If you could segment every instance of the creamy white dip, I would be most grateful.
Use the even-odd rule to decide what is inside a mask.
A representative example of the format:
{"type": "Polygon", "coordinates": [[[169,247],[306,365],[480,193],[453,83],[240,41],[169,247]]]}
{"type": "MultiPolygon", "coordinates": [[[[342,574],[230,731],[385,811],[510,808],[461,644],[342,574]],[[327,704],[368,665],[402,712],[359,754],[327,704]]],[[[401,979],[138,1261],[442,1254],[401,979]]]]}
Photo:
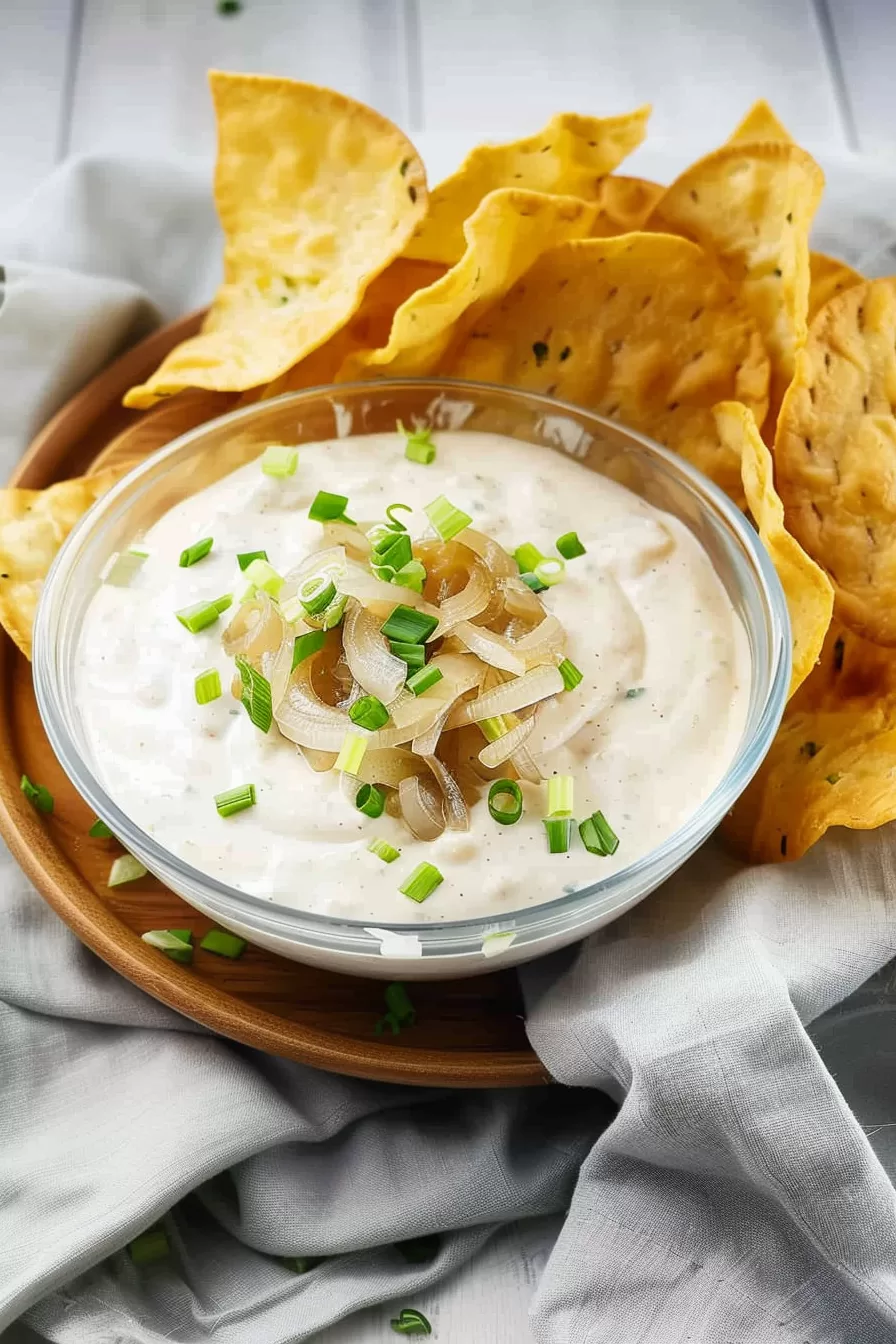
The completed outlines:
{"type": "Polygon", "coordinates": [[[399,434],[357,436],[300,447],[298,473],[285,481],[266,477],[254,461],[174,507],[154,525],[142,542],[151,554],[129,587],[100,586],[83,624],[77,664],[77,693],[99,778],[120,806],[162,845],[203,871],[249,892],[299,908],[376,923],[451,920],[506,912],[548,900],[612,874],[657,846],[689,818],[717,784],[736,751],[746,718],[750,671],[746,634],[704,550],[684,526],[624,489],[560,454],[496,435],[452,431],[434,435],[439,455],[429,467],[408,462],[399,434]],[[236,553],[264,549],[280,574],[323,545],[321,527],[306,516],[318,489],[346,494],[352,518],[374,521],[396,499],[422,511],[403,516],[415,538],[426,529],[422,507],[442,493],[510,551],[525,540],[552,554],[557,536],[575,529],[588,552],[567,564],[565,580],[540,595],[568,632],[567,655],[585,675],[581,685],[550,703],[528,744],[545,771],[574,776],[576,816],[602,810],[621,840],[616,855],[602,859],[583,849],[576,832],[568,854],[549,854],[545,835],[546,787],[523,783],[524,815],[509,828],[492,821],[485,796],[472,807],[469,833],[446,832],[433,842],[416,841],[399,819],[362,817],[344,795],[336,772],[315,773],[275,727],[263,735],[229,693],[234,664],[221,650],[221,633],[237,605],[215,625],[194,636],[175,619],[175,610],[243,588],[236,553]],[[419,906],[397,888],[424,858],[439,867],[445,881],[419,906]],[[257,805],[227,819],[217,815],[214,795],[250,781],[257,789],[257,805]],[[195,704],[194,678],[217,666],[225,694],[210,705],[195,704]],[[189,568],[177,564],[182,548],[208,535],[215,539],[211,555],[189,568]],[[539,758],[539,746],[572,716],[581,727],[565,745],[539,758]],[[386,865],[366,848],[375,835],[401,849],[399,860],[386,865]]]}

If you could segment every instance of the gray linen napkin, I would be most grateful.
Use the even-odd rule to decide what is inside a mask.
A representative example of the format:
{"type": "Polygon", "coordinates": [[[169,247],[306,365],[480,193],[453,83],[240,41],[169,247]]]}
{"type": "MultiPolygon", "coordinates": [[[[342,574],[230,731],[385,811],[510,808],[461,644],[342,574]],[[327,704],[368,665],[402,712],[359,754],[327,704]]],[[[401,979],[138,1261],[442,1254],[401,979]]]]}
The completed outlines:
{"type": "MultiPolygon", "coordinates": [[[[148,1344],[163,1340],[266,1344],[295,1342],[368,1305],[401,1297],[407,1305],[484,1253],[500,1226],[569,1209],[532,1306],[532,1338],[554,1344],[882,1344],[896,1340],[896,1195],[882,1164],[896,1168],[896,1056],[890,1040],[896,1012],[887,974],[868,981],[896,952],[890,833],[831,838],[795,867],[745,870],[711,845],[650,900],[584,945],[522,971],[531,1041],[561,1086],[526,1093],[438,1093],[339,1079],[219,1040],[147,998],[87,953],[28,886],[7,854],[0,858],[0,1327],[14,1344],[148,1344]],[[121,1249],[134,1234],[163,1215],[175,1252],[170,1261],[138,1272],[121,1249]],[[409,1266],[391,1243],[437,1230],[446,1234],[431,1262],[409,1266]],[[296,1278],[276,1257],[331,1256],[310,1274],[296,1278]],[[803,1024],[812,1022],[837,1079],[825,1067],[803,1024]]],[[[0,470],[8,472],[33,430],[85,379],[150,322],[202,302],[215,280],[218,241],[202,175],[185,168],[96,157],[63,167],[0,232],[0,470]]],[[[838,167],[822,226],[828,248],[867,266],[886,267],[896,213],[896,180],[849,164],[838,167]]],[[[518,1342],[493,1327],[437,1338],[518,1342]]]]}

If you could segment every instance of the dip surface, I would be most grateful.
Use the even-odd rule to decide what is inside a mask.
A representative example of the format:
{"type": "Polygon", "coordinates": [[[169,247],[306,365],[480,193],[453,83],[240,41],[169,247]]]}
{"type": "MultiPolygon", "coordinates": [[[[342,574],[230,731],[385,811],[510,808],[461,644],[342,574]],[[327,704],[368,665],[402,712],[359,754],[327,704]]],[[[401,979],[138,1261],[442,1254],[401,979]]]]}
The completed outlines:
{"type": "Polygon", "coordinates": [[[254,895],[310,911],[382,924],[504,915],[606,877],[658,846],[693,814],[721,778],[737,749],[746,719],[751,669],[746,634],[705,552],[684,525],[560,453],[499,436],[469,432],[434,433],[438,456],[429,467],[405,460],[403,437],[396,433],[349,437],[300,447],[298,473],[285,481],[266,477],[254,461],[168,511],[141,541],[151,554],[129,587],[100,586],[87,611],[77,655],[76,690],[98,777],[119,806],[163,846],[201,870],[254,895]],[[575,529],[588,553],[567,563],[565,580],[539,596],[567,629],[567,655],[585,675],[581,685],[551,701],[528,744],[545,774],[572,774],[578,820],[600,808],[621,840],[615,856],[599,858],[584,849],[576,832],[568,854],[549,854],[544,829],[547,787],[523,783],[524,813],[517,825],[499,826],[490,817],[485,794],[472,808],[470,830],[422,843],[389,814],[372,821],[355,811],[336,772],[315,773],[275,726],[263,735],[229,693],[235,665],[221,649],[221,636],[237,604],[213,626],[193,636],[175,619],[175,610],[244,588],[236,553],[264,549],[281,575],[322,545],[321,527],[306,516],[318,489],[346,494],[352,518],[372,522],[396,499],[415,508],[415,516],[403,515],[414,538],[425,530],[423,507],[441,493],[510,551],[526,540],[552,555],[557,537],[575,529]],[[445,881],[420,905],[400,893],[398,887],[422,859],[437,865],[445,881]],[[256,785],[257,805],[227,819],[217,814],[214,794],[248,782],[256,785]],[[225,695],[202,707],[194,701],[194,678],[212,666],[219,669],[225,695]],[[178,567],[181,549],[208,535],[214,538],[213,552],[192,567],[178,567]],[[538,741],[562,728],[571,715],[578,729],[566,744],[540,756],[538,741]],[[376,836],[401,849],[401,858],[386,865],[365,847],[376,836]]]}

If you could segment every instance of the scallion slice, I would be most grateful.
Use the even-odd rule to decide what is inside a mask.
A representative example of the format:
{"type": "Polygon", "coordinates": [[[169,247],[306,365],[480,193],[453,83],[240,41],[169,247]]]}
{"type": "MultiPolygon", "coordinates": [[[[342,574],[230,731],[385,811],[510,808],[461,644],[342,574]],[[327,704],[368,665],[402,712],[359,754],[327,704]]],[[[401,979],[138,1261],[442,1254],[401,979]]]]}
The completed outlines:
{"type": "Polygon", "coordinates": [[[410,431],[406,431],[400,419],[397,423],[398,431],[405,436],[405,456],[408,460],[429,466],[435,458],[437,450],[431,439],[432,430],[428,428],[415,429],[410,431]]]}
{"type": "Polygon", "coordinates": [[[538,564],[545,559],[543,555],[535,545],[527,542],[519,546],[513,553],[521,574],[530,574],[534,573],[538,564]]]}
{"type": "Polygon", "coordinates": [[[517,782],[507,778],[501,778],[490,785],[488,796],[488,806],[491,817],[500,825],[512,825],[521,819],[523,808],[522,792],[517,782]]]}
{"type": "Polygon", "coordinates": [[[412,507],[400,502],[396,502],[388,506],[385,511],[386,516],[392,529],[399,531],[407,531],[406,527],[404,523],[394,517],[394,511],[399,510],[409,512],[413,512],[412,507]]]}
{"type": "Polygon", "coordinates": [[[579,825],[579,833],[585,848],[590,852],[599,856],[609,856],[616,852],[619,846],[619,840],[601,811],[596,811],[579,825]]]}
{"type": "Polygon", "coordinates": [[[397,641],[390,641],[390,650],[395,656],[400,658],[407,663],[409,670],[422,668],[425,663],[425,647],[420,644],[397,641]]]}
{"type": "Polygon", "coordinates": [[[276,445],[268,445],[261,456],[261,468],[264,474],[276,478],[284,479],[294,475],[298,465],[298,448],[294,446],[276,445]]]}
{"type": "Polygon", "coordinates": [[[418,865],[399,888],[401,893],[418,903],[424,902],[441,883],[445,879],[437,867],[425,861],[418,865]]]}
{"type": "Polygon", "coordinates": [[[407,531],[398,531],[390,529],[372,546],[376,556],[375,564],[389,565],[396,569],[409,562],[412,557],[412,549],[410,537],[407,531]]]}
{"type": "Polygon", "coordinates": [[[537,579],[547,587],[553,586],[561,581],[565,576],[565,560],[554,557],[546,557],[535,566],[533,571],[537,579]]]}
{"type": "Polygon", "coordinates": [[[353,775],[357,774],[367,750],[368,738],[350,731],[346,733],[333,768],[338,771],[353,775]]]}
{"type": "Polygon", "coordinates": [[[186,548],[180,553],[179,567],[190,567],[209,554],[213,546],[213,538],[206,537],[186,548]]]}
{"type": "Polygon", "coordinates": [[[565,658],[557,665],[563,680],[565,690],[570,691],[580,684],[583,679],[583,673],[567,658],[565,658]]]}
{"type": "Polygon", "coordinates": [[[254,806],[256,802],[256,791],[253,783],[241,786],[237,786],[214,796],[217,811],[223,819],[254,806]]]}
{"type": "Polygon", "coordinates": [[[390,1319],[390,1325],[394,1332],[407,1335],[415,1334],[431,1336],[432,1328],[427,1318],[418,1309],[406,1308],[400,1311],[398,1317],[390,1319]]]}
{"type": "Polygon", "coordinates": [[[209,669],[196,676],[194,683],[194,691],[196,703],[203,706],[221,697],[222,689],[220,675],[217,669],[209,669]]]}
{"type": "Polygon", "coordinates": [[[24,773],[21,777],[20,786],[21,791],[37,810],[45,814],[52,814],[54,810],[54,799],[52,793],[44,786],[34,784],[24,773]]]}
{"type": "Polygon", "coordinates": [[[543,821],[548,841],[549,853],[566,853],[569,848],[573,823],[571,818],[549,818],[543,821]]]}
{"type": "Polygon", "coordinates": [[[572,817],[574,801],[574,778],[570,775],[555,775],[548,780],[548,817],[572,817]]]}
{"type": "Polygon", "coordinates": [[[282,577],[266,559],[256,558],[250,562],[245,571],[247,580],[272,597],[277,598],[283,586],[284,581],[282,577]]]}
{"type": "Polygon", "coordinates": [[[258,550],[245,553],[238,553],[237,556],[238,563],[241,571],[245,571],[253,561],[259,559],[267,561],[269,557],[265,550],[258,550]]]}
{"type": "Polygon", "coordinates": [[[241,956],[248,944],[246,940],[227,931],[218,929],[212,929],[204,936],[199,945],[201,949],[231,959],[236,959],[241,956]]]}
{"type": "Polygon", "coordinates": [[[299,590],[298,596],[308,615],[315,615],[323,612],[336,597],[336,587],[329,575],[324,573],[315,575],[303,583],[299,590]]]}
{"type": "Polygon", "coordinates": [[[406,683],[407,687],[415,696],[419,696],[443,679],[442,671],[437,667],[431,665],[421,669],[409,676],[406,683]]]}
{"type": "Polygon", "coordinates": [[[310,520],[324,523],[337,520],[351,524],[352,520],[346,516],[345,509],[348,503],[348,497],[325,491],[318,491],[309,509],[308,516],[310,520]]]}
{"type": "Polygon", "coordinates": [[[89,829],[88,834],[91,838],[96,838],[105,839],[113,837],[113,833],[106,823],[97,818],[89,829]]]}
{"type": "Polygon", "coordinates": [[[517,723],[508,715],[500,715],[485,718],[479,721],[479,727],[489,742],[494,742],[507,734],[517,723]]]}
{"type": "Polygon", "coordinates": [[[151,930],[141,935],[141,939],[149,945],[164,952],[170,959],[182,964],[191,964],[193,956],[193,950],[188,938],[184,939],[172,930],[151,930]]]}
{"type": "Polygon", "coordinates": [[[148,870],[140,861],[130,854],[124,854],[115,860],[111,867],[107,880],[107,885],[111,888],[141,879],[148,874],[148,870]]]}
{"type": "Polygon", "coordinates": [[[272,703],[272,694],[270,682],[245,659],[237,656],[235,663],[242,682],[241,702],[246,709],[252,723],[264,733],[269,731],[273,722],[272,703]]]}
{"type": "Polygon", "coordinates": [[[225,595],[224,597],[194,604],[175,612],[178,621],[191,633],[196,634],[216,622],[221,613],[232,604],[232,595],[225,595]]]}
{"type": "Polygon", "coordinates": [[[404,643],[421,644],[437,627],[439,619],[405,605],[397,605],[381,627],[381,631],[388,640],[404,643]]]}
{"type": "Polygon", "coordinates": [[[346,595],[338,594],[320,615],[312,617],[310,615],[306,618],[324,631],[334,628],[340,624],[343,619],[348,599],[346,595]]]}
{"type": "Polygon", "coordinates": [[[378,697],[369,694],[361,697],[349,706],[348,713],[352,722],[358,726],[375,732],[389,721],[389,713],[385,706],[378,697]]]}
{"type": "Polygon", "coordinates": [[[371,818],[377,818],[382,815],[385,808],[385,793],[375,785],[365,783],[360,788],[355,799],[355,805],[358,811],[371,818]]]}
{"type": "Polygon", "coordinates": [[[539,593],[546,590],[546,585],[542,583],[534,573],[522,573],[520,577],[525,584],[535,593],[539,593]]]}
{"type": "Polygon", "coordinates": [[[382,839],[375,838],[369,842],[367,847],[370,852],[387,864],[395,861],[400,855],[400,850],[394,847],[388,842],[382,839]]]}
{"type": "Polygon", "coordinates": [[[406,564],[393,576],[391,581],[398,586],[405,587],[422,594],[427,575],[426,569],[418,559],[412,559],[406,564]]]}
{"type": "Polygon", "coordinates": [[[162,1227],[155,1226],[142,1233],[128,1244],[127,1249],[132,1262],[136,1265],[145,1265],[157,1262],[167,1257],[170,1253],[170,1247],[166,1233],[162,1227]]]}
{"type": "Polygon", "coordinates": [[[292,670],[307,658],[322,649],[327,636],[323,630],[315,630],[296,637],[294,642],[293,655],[291,669],[292,670]]]}
{"type": "Polygon", "coordinates": [[[128,587],[135,576],[149,556],[149,552],[139,547],[133,546],[111,556],[102,572],[101,577],[103,582],[112,586],[128,587]]]}
{"type": "Polygon", "coordinates": [[[472,517],[456,507],[444,496],[439,496],[423,509],[433,527],[443,541],[451,540],[472,523],[472,517]]]}
{"type": "Polygon", "coordinates": [[[374,1026],[374,1034],[379,1036],[387,1026],[393,1035],[397,1035],[402,1028],[413,1026],[416,1021],[416,1011],[402,982],[393,982],[386,987],[384,994],[387,1011],[374,1026]]]}
{"type": "Polygon", "coordinates": [[[586,550],[575,531],[571,531],[558,538],[556,545],[558,553],[566,560],[570,560],[586,554],[586,550]]]}

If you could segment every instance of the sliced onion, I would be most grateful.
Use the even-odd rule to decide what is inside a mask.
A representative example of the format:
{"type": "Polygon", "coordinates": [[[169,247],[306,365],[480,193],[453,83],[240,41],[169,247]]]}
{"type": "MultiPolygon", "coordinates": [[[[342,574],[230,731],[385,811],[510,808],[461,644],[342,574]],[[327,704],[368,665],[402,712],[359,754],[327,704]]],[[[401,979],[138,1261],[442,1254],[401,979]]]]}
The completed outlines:
{"type": "Polygon", "coordinates": [[[285,595],[291,595],[296,591],[303,580],[311,575],[319,573],[333,574],[343,569],[346,564],[345,548],[341,545],[334,545],[319,551],[310,553],[297,565],[288,571],[284,577],[286,587],[281,593],[281,598],[285,595]]]}
{"type": "Polygon", "coordinates": [[[518,656],[524,659],[527,668],[532,668],[553,659],[554,655],[564,652],[566,644],[566,631],[556,616],[548,613],[543,621],[528,634],[515,642],[512,646],[518,656]]]}
{"type": "Polygon", "coordinates": [[[455,540],[474,552],[482,561],[496,578],[518,576],[519,571],[516,561],[500,544],[487,535],[467,526],[455,540]]]}
{"type": "Polygon", "coordinates": [[[274,717],[282,734],[297,745],[322,751],[339,753],[346,732],[353,726],[346,712],[324,703],[315,693],[311,684],[311,670],[314,660],[310,657],[298,665],[290,680],[283,698],[275,706],[274,717]]]}
{"type": "MultiPolygon", "coordinates": [[[[525,744],[516,749],[510,758],[510,762],[519,777],[533,783],[539,783],[543,779],[543,775],[529,750],[525,744]]],[[[534,720],[527,721],[534,724],[534,720]]]]}
{"type": "Polygon", "coordinates": [[[486,629],[467,622],[462,622],[454,628],[453,634],[463,645],[489,665],[520,676],[526,669],[525,663],[513,652],[513,647],[504,637],[486,629]]]}
{"type": "Polygon", "coordinates": [[[418,776],[403,779],[399,785],[399,800],[402,816],[414,836],[418,839],[427,841],[436,839],[445,829],[444,810],[442,799],[431,782],[418,776]]]}
{"type": "Polygon", "coordinates": [[[541,666],[482,694],[477,698],[461,706],[458,722],[477,722],[484,719],[520,710],[561,692],[564,688],[563,679],[557,667],[541,666]]]}
{"type": "Polygon", "coordinates": [[[313,771],[317,773],[323,773],[331,770],[337,758],[337,753],[317,750],[312,748],[299,746],[298,750],[313,771]]]}
{"type": "Polygon", "coordinates": [[[427,643],[451,633],[459,623],[472,620],[486,609],[494,594],[494,582],[485,566],[478,562],[473,564],[467,584],[461,591],[443,601],[439,608],[439,624],[428,638],[427,643]]]}
{"type": "Polygon", "coordinates": [[[507,733],[493,742],[488,743],[479,754],[479,759],[482,764],[490,768],[500,765],[511,757],[522,746],[534,727],[534,719],[530,718],[518,724],[507,733]]]}
{"type": "Polygon", "coordinates": [[[469,830],[470,821],[468,808],[459,785],[449,769],[434,754],[426,757],[426,763],[435,776],[442,793],[445,819],[448,829],[459,831],[469,830]]]}
{"type": "Polygon", "coordinates": [[[224,652],[231,657],[240,656],[259,666],[263,653],[276,653],[284,639],[285,627],[281,616],[266,592],[261,594],[241,604],[223,633],[221,641],[224,652]]]}
{"type": "Polygon", "coordinates": [[[511,615],[518,616],[533,622],[540,623],[545,617],[545,609],[537,596],[519,576],[500,579],[499,587],[504,599],[505,608],[511,615]]]}
{"type": "Polygon", "coordinates": [[[389,788],[398,788],[402,780],[425,772],[425,764],[420,758],[409,751],[398,748],[377,750],[368,750],[365,754],[358,772],[358,779],[364,783],[379,784],[389,788]]]}
{"type": "Polygon", "coordinates": [[[391,704],[399,694],[406,680],[408,669],[406,663],[392,654],[376,620],[357,599],[350,599],[347,605],[342,629],[344,655],[354,678],[365,691],[376,696],[386,705],[391,704]]]}
{"type": "Polygon", "coordinates": [[[386,614],[399,604],[422,609],[438,618],[438,608],[432,607],[419,594],[408,588],[386,582],[358,565],[349,562],[338,580],[339,591],[355,598],[369,609],[386,614]]]}
{"type": "Polygon", "coordinates": [[[339,546],[363,559],[370,554],[371,546],[368,538],[363,530],[359,526],[339,520],[334,520],[323,524],[323,538],[331,546],[339,546]]]}
{"type": "Polygon", "coordinates": [[[486,666],[473,654],[437,654],[429,663],[442,671],[442,681],[432,688],[433,692],[444,691],[438,698],[442,701],[443,707],[432,724],[412,740],[411,746],[414,753],[426,757],[434,754],[438,740],[453,710],[467,693],[480,685],[487,670],[486,666]]]}
{"type": "Polygon", "coordinates": [[[277,704],[285,694],[291,673],[295,639],[296,635],[308,632],[308,628],[300,623],[291,627],[276,653],[263,653],[260,662],[260,670],[270,683],[272,703],[277,704]]]}

